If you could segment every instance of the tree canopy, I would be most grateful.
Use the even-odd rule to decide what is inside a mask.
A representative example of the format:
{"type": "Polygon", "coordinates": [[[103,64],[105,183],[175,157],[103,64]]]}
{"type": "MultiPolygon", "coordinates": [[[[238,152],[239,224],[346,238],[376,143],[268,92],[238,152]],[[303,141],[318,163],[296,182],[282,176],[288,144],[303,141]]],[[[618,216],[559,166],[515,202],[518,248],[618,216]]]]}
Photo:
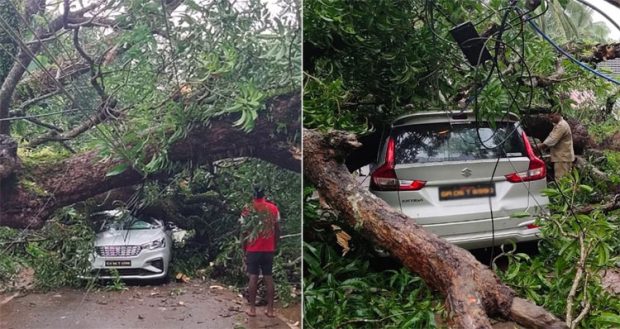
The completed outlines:
{"type": "Polygon", "coordinates": [[[56,207],[66,205],[114,188],[180,172],[184,169],[230,157],[245,156],[262,158],[284,168],[299,171],[300,116],[299,97],[301,62],[299,4],[294,1],[251,1],[240,3],[224,1],[117,1],[113,0],[84,3],[76,1],[50,2],[11,0],[2,4],[0,26],[4,32],[2,42],[4,55],[0,75],[4,77],[0,91],[0,133],[11,136],[19,147],[9,147],[22,164],[4,169],[2,197],[2,224],[17,226],[38,226],[56,207]],[[72,183],[81,180],[78,175],[93,184],[80,187],[72,183]]]}

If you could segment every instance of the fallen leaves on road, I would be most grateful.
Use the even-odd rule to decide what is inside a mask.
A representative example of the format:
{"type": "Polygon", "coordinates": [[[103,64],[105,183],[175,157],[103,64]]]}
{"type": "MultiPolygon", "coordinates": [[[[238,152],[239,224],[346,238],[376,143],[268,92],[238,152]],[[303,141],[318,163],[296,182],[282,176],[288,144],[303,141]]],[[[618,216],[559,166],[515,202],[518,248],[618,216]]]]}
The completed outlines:
{"type": "Polygon", "coordinates": [[[186,283],[190,282],[191,278],[183,273],[180,272],[176,274],[176,280],[181,282],[186,283]]]}

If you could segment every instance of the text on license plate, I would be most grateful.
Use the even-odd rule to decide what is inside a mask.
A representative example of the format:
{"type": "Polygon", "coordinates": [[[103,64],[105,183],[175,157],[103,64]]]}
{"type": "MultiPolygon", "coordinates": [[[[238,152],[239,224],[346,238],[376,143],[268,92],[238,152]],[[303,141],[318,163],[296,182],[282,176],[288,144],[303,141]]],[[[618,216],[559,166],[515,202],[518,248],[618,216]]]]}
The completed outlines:
{"type": "Polygon", "coordinates": [[[131,261],[127,260],[120,260],[116,261],[105,261],[105,266],[131,266],[131,261]]]}
{"type": "Polygon", "coordinates": [[[439,198],[441,201],[445,200],[449,200],[481,197],[496,196],[495,184],[470,184],[468,185],[445,186],[439,187],[439,198]]]}

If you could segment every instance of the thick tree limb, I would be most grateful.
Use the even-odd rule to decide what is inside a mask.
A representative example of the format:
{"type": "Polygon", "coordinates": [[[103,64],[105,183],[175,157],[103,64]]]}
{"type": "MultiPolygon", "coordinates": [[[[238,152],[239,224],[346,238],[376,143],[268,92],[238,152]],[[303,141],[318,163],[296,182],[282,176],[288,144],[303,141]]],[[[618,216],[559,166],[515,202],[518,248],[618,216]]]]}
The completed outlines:
{"type": "MultiPolygon", "coordinates": [[[[3,201],[0,210],[0,225],[22,228],[26,227],[38,228],[43,225],[47,217],[60,207],[75,203],[116,188],[133,185],[146,179],[135,170],[127,170],[115,176],[105,176],[109,171],[120,163],[120,160],[100,159],[96,150],[73,156],[58,163],[48,163],[28,170],[28,176],[34,180],[28,187],[22,184],[14,187],[12,193],[7,193],[8,199],[3,201]]],[[[300,172],[300,160],[295,158],[294,149],[295,144],[292,140],[292,133],[278,133],[277,124],[285,124],[288,132],[298,131],[300,124],[300,94],[294,93],[275,97],[267,102],[267,115],[260,115],[252,132],[246,133],[233,127],[234,118],[228,117],[211,121],[208,127],[201,127],[193,129],[186,138],[175,143],[168,150],[168,157],[170,161],[201,163],[225,158],[242,156],[259,158],[287,169],[300,172]]]]}
{"type": "Polygon", "coordinates": [[[360,188],[343,163],[346,153],[360,146],[354,135],[338,132],[323,135],[311,130],[304,130],[304,174],[317,188],[319,192],[332,207],[354,227],[358,227],[367,234],[378,244],[388,250],[408,268],[422,277],[426,283],[442,292],[446,297],[446,303],[451,315],[451,323],[453,328],[491,328],[488,316],[501,316],[512,319],[531,328],[567,328],[564,323],[548,312],[532,303],[514,297],[514,292],[508,287],[501,283],[498,277],[487,267],[481,264],[467,251],[448,243],[417,225],[414,220],[393,209],[368,191],[360,188]]]}

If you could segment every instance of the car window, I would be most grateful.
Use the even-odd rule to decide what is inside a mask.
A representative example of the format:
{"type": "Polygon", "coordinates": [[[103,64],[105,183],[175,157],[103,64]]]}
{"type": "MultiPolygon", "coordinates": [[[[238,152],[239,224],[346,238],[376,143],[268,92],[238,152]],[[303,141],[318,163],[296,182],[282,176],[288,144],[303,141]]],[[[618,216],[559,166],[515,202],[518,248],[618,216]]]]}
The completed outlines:
{"type": "Polygon", "coordinates": [[[128,224],[128,229],[132,230],[143,229],[149,229],[154,228],[159,226],[157,225],[155,225],[155,223],[142,220],[137,220],[135,221],[129,225],[128,224]]]}
{"type": "Polygon", "coordinates": [[[395,141],[395,164],[402,164],[489,159],[501,157],[517,157],[524,156],[524,145],[513,123],[498,123],[494,129],[486,124],[480,124],[477,128],[475,123],[456,124],[442,123],[414,125],[395,128],[391,133],[395,141]]]}
{"type": "Polygon", "coordinates": [[[95,229],[97,233],[112,230],[136,230],[157,228],[161,227],[161,223],[154,219],[150,218],[141,218],[139,219],[127,213],[127,214],[118,215],[98,214],[95,216],[91,216],[91,220],[95,223],[95,229]]]}

